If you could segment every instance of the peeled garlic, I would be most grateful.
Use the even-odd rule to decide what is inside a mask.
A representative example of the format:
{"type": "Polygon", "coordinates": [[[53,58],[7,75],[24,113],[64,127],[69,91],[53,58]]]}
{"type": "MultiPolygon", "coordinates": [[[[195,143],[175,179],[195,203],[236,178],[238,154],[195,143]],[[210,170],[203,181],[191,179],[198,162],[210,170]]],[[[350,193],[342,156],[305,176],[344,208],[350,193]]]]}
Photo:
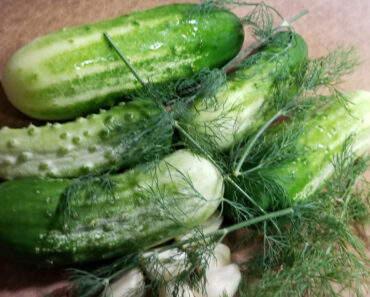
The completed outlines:
{"type": "MultiPolygon", "coordinates": [[[[173,297],[174,287],[173,285],[167,285],[169,286],[164,287],[160,290],[159,297],[173,297]]],[[[193,293],[187,285],[182,286],[179,293],[179,296],[184,297],[194,297],[193,293]]]]}
{"type": "MultiPolygon", "coordinates": [[[[219,229],[223,221],[223,217],[217,210],[213,215],[206,220],[200,227],[203,233],[205,234],[213,232],[219,229]]],[[[186,234],[175,238],[176,241],[179,241],[186,240],[196,235],[196,233],[194,232],[190,232],[186,234]]]]}
{"type": "Polygon", "coordinates": [[[145,270],[151,280],[162,280],[169,281],[174,278],[178,275],[185,269],[185,265],[187,265],[187,257],[185,252],[177,248],[173,248],[158,254],[157,255],[155,250],[153,253],[157,259],[154,261],[150,262],[146,265],[145,270]]]}
{"type": "Polygon", "coordinates": [[[207,275],[207,282],[205,290],[207,295],[204,295],[200,292],[193,291],[194,297],[221,297],[226,296],[230,297],[234,296],[237,291],[241,278],[241,274],[239,268],[237,264],[230,264],[215,270],[210,271],[207,275]]]}
{"type": "Polygon", "coordinates": [[[111,286],[113,295],[113,297],[128,297],[126,296],[134,297],[138,297],[143,295],[144,282],[144,278],[143,274],[140,269],[134,268],[129,271],[118,279],[113,282],[111,286]]]}
{"type": "Polygon", "coordinates": [[[213,254],[214,256],[209,259],[209,261],[207,269],[207,274],[212,271],[218,269],[231,263],[231,255],[230,248],[224,244],[220,243],[218,243],[215,248],[213,254]]]}

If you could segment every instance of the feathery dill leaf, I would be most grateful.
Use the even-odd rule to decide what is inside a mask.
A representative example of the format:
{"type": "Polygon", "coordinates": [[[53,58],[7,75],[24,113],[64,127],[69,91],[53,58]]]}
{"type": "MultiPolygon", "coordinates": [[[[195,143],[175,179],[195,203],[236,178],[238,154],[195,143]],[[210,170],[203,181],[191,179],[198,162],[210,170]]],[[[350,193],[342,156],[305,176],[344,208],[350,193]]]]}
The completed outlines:
{"type": "MultiPolygon", "coordinates": [[[[71,288],[72,293],[80,297],[91,297],[95,296],[104,297],[112,297],[113,293],[111,287],[112,282],[119,277],[140,264],[142,256],[142,251],[137,251],[136,253],[130,254],[115,260],[110,263],[93,270],[91,272],[84,270],[72,268],[66,270],[66,277],[70,280],[72,285],[71,288]]],[[[138,292],[143,288],[137,288],[138,292]]]]}
{"type": "MultiPolygon", "coordinates": [[[[289,217],[289,221],[283,226],[280,234],[274,234],[279,240],[264,250],[265,254],[257,256],[244,264],[245,270],[244,283],[240,291],[240,296],[343,296],[343,292],[350,291],[355,296],[362,296],[359,292],[359,285],[368,279],[370,275],[368,268],[369,262],[365,254],[360,240],[354,235],[351,225],[357,217],[352,215],[357,207],[357,203],[362,204],[363,198],[368,199],[370,192],[368,188],[359,192],[356,186],[358,179],[368,167],[368,159],[357,159],[354,155],[351,148],[351,138],[344,143],[342,152],[332,159],[335,170],[334,177],[327,181],[327,190],[310,197],[308,201],[299,203],[294,206],[294,213],[289,217]],[[260,267],[261,259],[264,259],[265,266],[260,267]],[[251,278],[257,276],[258,280],[251,281],[251,278]]],[[[268,233],[273,234],[274,229],[270,227],[268,233]]],[[[367,218],[369,213],[367,208],[367,218]]]]}
{"type": "Polygon", "coordinates": [[[272,30],[273,30],[274,21],[273,12],[270,6],[267,5],[263,2],[262,2],[254,8],[251,13],[244,17],[243,23],[250,27],[251,32],[258,38],[267,38],[273,34],[272,30]]]}
{"type": "Polygon", "coordinates": [[[172,118],[167,112],[163,111],[156,115],[152,116],[139,122],[125,123],[124,125],[116,124],[111,124],[108,128],[112,137],[119,136],[115,147],[112,153],[116,162],[111,168],[111,173],[123,167],[122,164],[126,164],[128,162],[133,165],[149,162],[150,161],[161,157],[170,152],[170,150],[173,134],[172,118]]]}
{"type": "Polygon", "coordinates": [[[63,228],[68,228],[69,220],[76,217],[76,213],[75,209],[78,205],[84,201],[89,201],[90,204],[93,205],[98,196],[102,195],[108,201],[113,202],[115,199],[115,194],[116,182],[110,178],[109,172],[103,174],[97,175],[91,174],[83,175],[74,179],[71,183],[65,190],[62,195],[60,202],[58,206],[57,211],[60,215],[62,219],[62,224],[63,228]]]}

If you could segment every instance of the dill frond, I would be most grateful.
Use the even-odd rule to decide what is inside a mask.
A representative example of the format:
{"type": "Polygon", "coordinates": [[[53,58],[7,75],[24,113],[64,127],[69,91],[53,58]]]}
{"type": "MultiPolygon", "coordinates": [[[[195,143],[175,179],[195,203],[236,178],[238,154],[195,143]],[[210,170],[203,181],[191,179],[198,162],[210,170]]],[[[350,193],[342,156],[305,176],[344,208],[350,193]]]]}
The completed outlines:
{"type": "MultiPolygon", "coordinates": [[[[72,268],[66,270],[66,278],[71,281],[71,290],[74,295],[81,297],[112,297],[113,295],[111,285],[113,281],[141,263],[142,255],[142,251],[137,251],[137,252],[130,254],[124,256],[111,262],[111,263],[103,265],[90,271],[72,268]]],[[[144,288],[137,288],[138,291],[142,291],[144,288]]]]}
{"type": "MultiPolygon", "coordinates": [[[[366,257],[360,240],[354,235],[351,224],[356,218],[357,205],[362,204],[364,198],[368,200],[369,188],[365,189],[365,197],[363,190],[359,190],[355,187],[359,178],[368,166],[367,160],[358,160],[354,155],[351,148],[351,138],[344,143],[342,152],[332,159],[336,174],[327,183],[327,190],[312,196],[307,201],[299,203],[294,206],[294,212],[283,227],[281,234],[274,234],[274,229],[269,227],[268,234],[279,237],[278,241],[274,240],[272,245],[265,246],[264,253],[243,264],[246,270],[245,281],[240,291],[240,296],[344,296],[345,292],[352,292],[352,296],[362,296],[359,287],[369,278],[370,274],[368,269],[369,261],[366,257]],[[252,276],[258,276],[259,280],[249,281],[252,276]],[[257,266],[265,258],[263,267],[257,266]]],[[[367,208],[366,214],[368,218],[369,213],[367,208]]]]}
{"type": "Polygon", "coordinates": [[[116,198],[115,195],[116,181],[111,178],[110,173],[98,174],[100,175],[89,174],[80,176],[72,181],[62,194],[57,210],[57,212],[61,218],[61,222],[56,223],[61,223],[63,228],[68,228],[71,219],[76,219],[77,214],[76,210],[79,206],[81,204],[86,202],[93,207],[97,197],[103,197],[109,202],[113,203],[116,198]]]}

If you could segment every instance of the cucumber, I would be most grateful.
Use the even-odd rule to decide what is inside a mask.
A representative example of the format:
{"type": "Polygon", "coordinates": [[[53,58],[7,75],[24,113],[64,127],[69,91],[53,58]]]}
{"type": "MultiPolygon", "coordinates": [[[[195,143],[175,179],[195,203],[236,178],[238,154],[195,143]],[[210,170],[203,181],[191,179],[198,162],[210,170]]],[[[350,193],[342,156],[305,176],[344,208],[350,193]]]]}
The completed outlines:
{"type": "Polygon", "coordinates": [[[214,108],[210,107],[208,102],[200,98],[194,104],[192,112],[194,116],[187,125],[188,131],[193,135],[214,139],[215,144],[214,149],[225,150],[248,133],[263,125],[275,111],[269,98],[271,89],[276,81],[277,73],[287,66],[292,72],[300,66],[307,57],[307,46],[302,37],[295,33],[283,31],[273,35],[271,39],[256,51],[244,62],[246,66],[242,67],[227,78],[227,86],[219,91],[216,98],[217,102],[214,108]]]}
{"type": "Polygon", "coordinates": [[[2,83],[6,94],[11,103],[22,112],[34,118],[52,120],[70,119],[96,111],[102,107],[111,106],[141,87],[135,78],[103,36],[103,32],[107,32],[127,57],[142,77],[156,84],[162,83],[191,75],[203,68],[218,67],[234,56],[241,48],[244,34],[242,26],[238,18],[226,10],[215,8],[205,11],[197,10],[194,4],[174,4],[143,11],[139,11],[113,19],[92,24],[64,29],[36,39],[16,52],[5,66],[2,83]]]}
{"type": "MultiPolygon", "coordinates": [[[[253,186],[253,182],[248,182],[253,178],[249,175],[242,175],[238,177],[239,184],[244,184],[253,199],[263,208],[267,210],[286,207],[307,199],[316,192],[323,189],[325,183],[334,173],[333,159],[342,153],[343,146],[350,138],[354,154],[359,157],[369,151],[370,147],[370,92],[359,90],[349,92],[345,95],[351,103],[349,107],[350,112],[336,100],[324,107],[309,114],[303,119],[303,131],[294,142],[299,152],[295,158],[282,162],[269,168],[264,168],[263,176],[271,178],[278,187],[274,186],[275,192],[268,191],[259,184],[253,186]],[[288,199],[283,199],[285,195],[288,199]]],[[[264,136],[270,140],[269,144],[287,130],[281,125],[264,136]]],[[[234,190],[231,185],[225,184],[225,197],[236,199],[241,203],[245,203],[244,199],[233,194],[234,190]]],[[[242,172],[251,168],[245,163],[242,172]]],[[[228,215],[233,218],[233,213],[228,215]]],[[[254,175],[254,179],[259,177],[254,175]]]]}
{"type": "Polygon", "coordinates": [[[216,168],[208,161],[185,150],[179,150],[167,156],[150,169],[139,167],[111,177],[111,184],[114,184],[114,198],[103,191],[98,179],[93,183],[80,187],[80,191],[75,191],[75,197],[70,201],[72,209],[70,216],[64,216],[61,210],[65,202],[65,193],[72,188],[73,180],[67,179],[33,178],[12,180],[0,184],[0,241],[3,252],[24,261],[57,265],[64,265],[102,260],[151,247],[187,232],[197,225],[203,222],[214,213],[220,202],[223,194],[223,178],[216,168]],[[90,198],[87,192],[92,192],[96,195],[90,198]]]}
{"type": "Polygon", "coordinates": [[[172,129],[170,125],[160,125],[163,121],[161,109],[152,101],[141,99],[126,103],[121,103],[107,111],[102,109],[99,114],[92,114],[84,118],[79,118],[74,121],[60,124],[54,123],[39,127],[31,125],[25,128],[0,128],[0,179],[12,179],[16,178],[49,176],[50,177],[76,177],[83,174],[92,173],[96,174],[106,170],[125,168],[150,159],[157,151],[159,146],[163,151],[171,145],[172,129]],[[160,129],[157,137],[149,137],[160,129]]]}
{"type": "Polygon", "coordinates": [[[300,157],[296,161],[283,164],[277,168],[272,170],[271,173],[279,177],[280,183],[286,190],[293,203],[305,199],[318,190],[321,189],[327,179],[334,173],[333,158],[341,152],[343,145],[347,138],[353,135],[353,150],[358,157],[367,152],[370,148],[370,92],[359,90],[349,92],[345,95],[351,103],[350,107],[350,114],[340,103],[335,102],[323,109],[316,112],[308,117],[304,125],[304,132],[298,140],[297,145],[304,147],[306,157],[300,157]]]}

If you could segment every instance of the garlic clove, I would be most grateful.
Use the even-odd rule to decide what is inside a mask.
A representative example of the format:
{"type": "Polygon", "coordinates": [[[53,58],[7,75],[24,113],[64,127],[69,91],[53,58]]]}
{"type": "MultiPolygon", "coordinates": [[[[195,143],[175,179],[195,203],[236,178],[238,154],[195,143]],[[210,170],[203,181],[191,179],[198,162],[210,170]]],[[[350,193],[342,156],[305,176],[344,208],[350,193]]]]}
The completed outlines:
{"type": "Polygon", "coordinates": [[[209,259],[208,267],[207,270],[207,274],[212,271],[218,269],[231,263],[231,252],[229,247],[224,244],[220,243],[218,243],[215,248],[214,252],[214,256],[209,259]]]}
{"type": "Polygon", "coordinates": [[[157,254],[154,250],[153,253],[157,259],[152,262],[150,256],[148,263],[145,268],[145,270],[151,280],[161,280],[170,281],[178,275],[184,270],[186,265],[188,265],[186,253],[176,248],[171,249],[157,254]]]}
{"type": "Polygon", "coordinates": [[[144,282],[144,278],[143,274],[139,268],[133,268],[125,274],[113,282],[111,285],[113,297],[128,297],[126,296],[134,297],[138,297],[143,295],[144,282]]]}
{"type": "Polygon", "coordinates": [[[207,273],[206,295],[203,295],[202,292],[193,291],[194,297],[221,297],[226,296],[230,297],[234,296],[237,291],[241,278],[240,270],[237,264],[230,264],[220,268],[207,273]]]}
{"type": "MultiPolygon", "coordinates": [[[[174,287],[173,285],[169,285],[160,289],[159,297],[173,297],[174,287]]],[[[194,296],[190,288],[186,285],[182,287],[181,287],[180,291],[178,294],[179,296],[184,297],[194,297],[194,296]]]]}
{"type": "MultiPolygon", "coordinates": [[[[219,229],[223,221],[223,216],[219,213],[221,212],[216,211],[213,215],[206,220],[200,227],[203,233],[205,234],[213,232],[219,229]]],[[[175,240],[178,241],[186,240],[196,235],[196,233],[194,232],[190,232],[180,236],[176,237],[175,240]]]]}

